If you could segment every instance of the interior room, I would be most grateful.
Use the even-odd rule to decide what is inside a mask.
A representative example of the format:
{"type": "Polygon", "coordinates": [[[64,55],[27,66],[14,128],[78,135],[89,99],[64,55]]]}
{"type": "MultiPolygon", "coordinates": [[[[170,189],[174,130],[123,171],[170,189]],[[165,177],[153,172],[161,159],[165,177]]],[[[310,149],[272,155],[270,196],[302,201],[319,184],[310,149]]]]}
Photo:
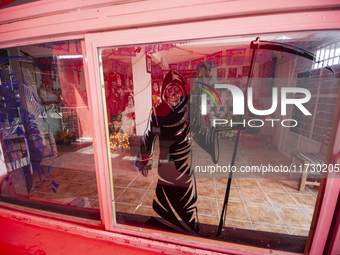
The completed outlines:
{"type": "MultiPolygon", "coordinates": [[[[264,35],[257,39],[253,37],[232,38],[189,42],[172,42],[167,44],[135,45],[128,47],[103,48],[100,53],[103,65],[101,75],[105,85],[106,108],[110,139],[112,174],[115,201],[116,219],[118,223],[137,225],[151,217],[160,217],[155,210],[155,202],[160,199],[157,194],[157,184],[161,178],[160,168],[170,162],[169,158],[161,158],[162,151],[161,138],[155,138],[149,162],[151,166],[146,178],[139,163],[145,157],[140,149],[154,120],[152,116],[164,99],[162,91],[167,74],[173,70],[178,71],[186,81],[186,89],[190,96],[190,114],[195,115],[193,109],[202,108],[202,101],[195,101],[197,83],[215,86],[217,94],[207,95],[205,114],[201,120],[201,128],[215,135],[215,155],[197,143],[192,126],[194,119],[190,118],[191,132],[187,137],[190,141],[191,154],[190,163],[195,176],[198,221],[207,229],[217,227],[226,210],[224,223],[226,227],[304,237],[308,236],[318,194],[320,175],[304,175],[306,164],[324,164],[338,91],[339,61],[340,48],[331,33],[301,33],[264,35]],[[275,108],[273,87],[278,91],[275,110],[268,114],[255,114],[245,107],[245,119],[232,113],[236,111],[231,93],[224,89],[217,89],[216,84],[231,84],[240,88],[246,97],[248,88],[252,88],[252,106],[259,111],[275,108]],[[296,106],[286,103],[284,115],[281,103],[283,88],[302,88],[310,91],[311,98],[303,104],[310,115],[306,115],[296,106]],[[236,168],[227,196],[229,171],[217,171],[218,167],[232,166],[236,168]],[[244,119],[246,124],[244,130],[230,129],[231,121],[243,123],[244,119]],[[204,64],[210,74],[204,76],[201,69],[204,64]],[[254,55],[251,43],[258,46],[254,55]],[[307,158],[298,153],[310,152],[307,158]],[[212,172],[206,169],[213,166],[217,167],[212,172]],[[213,123],[219,123],[217,127],[213,129],[213,123]],[[318,155],[318,162],[313,156],[318,155]],[[259,45],[272,45],[263,47],[259,45]]],[[[302,92],[286,94],[288,99],[300,99],[306,96],[302,92]]]]}
{"type": "Polygon", "coordinates": [[[84,211],[84,215],[94,214],[98,219],[99,211],[98,196],[92,142],[92,130],[84,75],[83,58],[80,41],[63,41],[65,42],[48,43],[17,47],[2,50],[1,75],[2,117],[1,121],[3,160],[2,175],[7,175],[2,184],[2,195],[9,195],[8,199],[25,198],[32,207],[69,214],[71,208],[88,208],[89,212],[84,211]],[[15,114],[7,109],[13,107],[15,114]],[[15,100],[15,105],[11,105],[11,99],[15,100]]]}
{"type": "MultiPolygon", "coordinates": [[[[316,167],[324,164],[338,91],[340,46],[334,33],[297,33],[264,35],[260,37],[222,38],[184,42],[104,48],[100,49],[102,94],[108,144],[116,223],[136,226],[145,225],[182,233],[183,229],[168,221],[169,216],[162,216],[158,208],[165,208],[164,196],[173,209],[181,211],[189,204],[190,221],[180,220],[189,226],[194,220],[196,225],[190,230],[194,235],[211,236],[224,227],[254,233],[275,234],[277,239],[290,241],[290,235],[304,243],[309,232],[317,199],[320,176],[309,175],[320,171],[305,168],[307,164],[316,167]],[[176,200],[177,192],[185,188],[188,201],[182,208],[176,200]],[[175,140],[178,147],[186,143],[185,154],[171,152],[175,140]],[[185,171],[170,184],[175,167],[177,172],[185,171]],[[163,114],[164,108],[177,114],[166,120],[170,113],[163,114]],[[174,139],[164,137],[177,129],[174,139]],[[188,176],[184,184],[178,184],[177,179],[188,176]],[[170,186],[172,190],[166,194],[159,191],[170,186]],[[235,98],[237,90],[242,92],[243,97],[235,98]],[[173,123],[175,116],[181,116],[177,123],[173,123]],[[180,80],[181,86],[170,87],[180,80]],[[283,99],[292,101],[283,105],[283,99]],[[160,126],[159,121],[169,123],[160,126]],[[171,127],[172,131],[161,131],[171,127]]],[[[6,61],[1,62],[2,102],[6,106],[4,93],[9,89],[20,97],[13,109],[18,109],[15,114],[1,110],[6,120],[2,122],[2,147],[7,178],[1,192],[12,198],[24,198],[37,208],[37,202],[43,209],[69,214],[79,214],[90,219],[99,219],[99,205],[91,127],[84,73],[81,45],[79,40],[9,48],[2,56],[6,61]]]]}

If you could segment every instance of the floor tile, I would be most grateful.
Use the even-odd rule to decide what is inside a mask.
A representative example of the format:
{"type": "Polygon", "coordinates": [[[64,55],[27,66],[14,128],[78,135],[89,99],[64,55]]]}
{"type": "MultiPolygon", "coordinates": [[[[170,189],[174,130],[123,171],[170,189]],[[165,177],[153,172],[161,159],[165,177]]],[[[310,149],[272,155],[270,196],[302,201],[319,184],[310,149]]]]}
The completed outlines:
{"type": "Polygon", "coordinates": [[[251,221],[254,223],[262,223],[276,225],[282,225],[282,222],[272,206],[253,204],[246,204],[247,209],[249,213],[251,221]]]}
{"type": "Polygon", "coordinates": [[[52,170],[51,175],[51,179],[57,180],[61,180],[59,179],[70,172],[69,171],[61,170],[57,169],[59,170],[52,170]]]}
{"type": "Polygon", "coordinates": [[[81,173],[75,181],[75,182],[82,183],[96,183],[96,174],[92,172],[81,172],[81,173]]]}
{"type": "MultiPolygon", "coordinates": [[[[219,186],[226,187],[228,183],[228,178],[215,178],[215,182],[217,186],[219,186]]],[[[237,187],[236,180],[234,179],[232,179],[231,183],[231,187],[237,187]]]]}
{"type": "Polygon", "coordinates": [[[242,229],[247,229],[252,230],[253,228],[253,227],[250,221],[240,221],[236,220],[226,219],[225,222],[225,226],[228,227],[242,229]]]}
{"type": "Polygon", "coordinates": [[[200,197],[205,197],[216,198],[216,189],[214,185],[203,185],[201,184],[197,190],[197,195],[200,197]]]}
{"type": "Polygon", "coordinates": [[[218,226],[219,222],[220,219],[216,216],[210,216],[199,214],[198,217],[199,222],[205,224],[213,225],[218,226]]]}
{"type": "MultiPolygon", "coordinates": [[[[242,198],[240,193],[238,189],[232,187],[231,189],[230,187],[229,200],[229,201],[240,202],[242,202],[242,198]]],[[[219,200],[223,200],[225,199],[226,187],[218,186],[216,187],[217,197],[219,200]]]]}
{"type": "Polygon", "coordinates": [[[210,177],[212,178],[198,177],[196,177],[196,181],[197,185],[201,184],[206,185],[215,185],[214,178],[210,177]]]}
{"type": "Polygon", "coordinates": [[[114,187],[114,197],[116,201],[118,198],[123,192],[126,188],[120,187],[114,187]]]}
{"type": "Polygon", "coordinates": [[[159,217],[159,216],[153,209],[153,208],[143,206],[139,206],[134,212],[134,214],[142,215],[147,216],[159,217]]]}
{"type": "Polygon", "coordinates": [[[316,197],[312,195],[306,195],[293,193],[292,195],[297,202],[303,207],[309,209],[313,209],[316,203],[316,197]]]}
{"type": "Polygon", "coordinates": [[[309,209],[303,208],[306,213],[310,218],[311,219],[313,219],[314,211],[314,209],[309,209]]]}
{"type": "Polygon", "coordinates": [[[153,203],[153,199],[154,200],[156,196],[155,191],[152,190],[151,192],[150,190],[146,192],[139,205],[148,207],[152,207],[153,203]]]}
{"type": "Polygon", "coordinates": [[[269,205],[270,203],[265,194],[262,190],[257,190],[259,191],[254,192],[254,190],[248,189],[241,189],[240,191],[242,195],[242,197],[245,203],[252,203],[267,204],[269,205]]]}
{"type": "Polygon", "coordinates": [[[99,200],[94,199],[90,201],[88,205],[89,206],[85,206],[88,207],[98,209],[99,209],[99,200]]]}
{"type": "MultiPolygon", "coordinates": [[[[150,178],[142,176],[138,176],[130,183],[129,188],[130,188],[147,189],[149,189],[148,188],[153,180],[153,178],[150,178]]],[[[120,183],[119,185],[121,185],[120,183]]]]}
{"type": "Polygon", "coordinates": [[[128,204],[132,204],[136,205],[139,204],[139,203],[143,196],[146,190],[136,189],[127,188],[119,197],[117,200],[117,202],[128,203],[128,204]]]}
{"type": "Polygon", "coordinates": [[[77,193],[75,194],[78,196],[86,197],[91,200],[95,198],[98,194],[97,185],[95,184],[90,184],[85,187],[85,188],[81,190],[77,193]]]}
{"type": "Polygon", "coordinates": [[[318,194],[318,192],[319,186],[315,186],[307,185],[306,186],[305,188],[310,191],[313,195],[317,196],[318,194]]]}
{"type": "Polygon", "coordinates": [[[242,189],[250,189],[261,190],[261,188],[255,179],[237,179],[236,181],[239,188],[242,189]]]}
{"type": "Polygon", "coordinates": [[[275,233],[288,234],[288,232],[284,226],[279,226],[266,224],[262,224],[254,223],[254,229],[258,231],[261,231],[275,233]]]}
{"type": "Polygon", "coordinates": [[[116,177],[113,181],[114,188],[115,187],[128,187],[129,184],[133,181],[135,177],[123,176],[120,176],[116,177]]]}
{"type": "Polygon", "coordinates": [[[69,173],[66,173],[68,174],[62,176],[59,180],[61,181],[65,181],[72,182],[79,178],[82,174],[82,172],[74,171],[69,171],[69,173]]]}
{"type": "Polygon", "coordinates": [[[279,182],[274,179],[258,179],[258,181],[264,191],[271,191],[282,192],[286,192],[286,191],[279,182]]]}
{"type": "Polygon", "coordinates": [[[115,208],[116,212],[118,212],[131,213],[131,214],[135,211],[136,205],[127,204],[123,203],[120,203],[116,202],[115,204],[115,208]]]}
{"type": "Polygon", "coordinates": [[[217,206],[217,202],[216,199],[212,198],[202,198],[198,197],[196,204],[198,211],[199,214],[209,215],[214,216],[218,216],[217,206]]]}
{"type": "MultiPolygon", "coordinates": [[[[226,217],[228,219],[232,219],[246,221],[250,221],[245,205],[242,203],[241,203],[230,201],[227,206],[227,210],[226,217]]],[[[223,200],[219,200],[219,211],[221,214],[223,207],[223,200]]]]}
{"type": "Polygon", "coordinates": [[[309,220],[307,216],[302,209],[288,208],[277,208],[277,212],[280,216],[285,225],[290,227],[305,228],[310,228],[311,220],[309,220]]]}
{"type": "Polygon", "coordinates": [[[309,232],[309,229],[296,228],[288,227],[287,228],[288,230],[290,235],[304,236],[308,236],[309,232]]]}
{"type": "Polygon", "coordinates": [[[154,178],[150,185],[148,189],[151,190],[155,190],[157,186],[158,180],[158,178],[154,178]]]}
{"type": "Polygon", "coordinates": [[[299,206],[296,201],[292,198],[290,194],[286,193],[276,192],[266,192],[266,194],[268,198],[275,208],[276,207],[288,207],[299,208],[299,206]]]}
{"type": "Polygon", "coordinates": [[[310,194],[310,191],[307,189],[306,189],[303,191],[299,191],[299,183],[295,182],[281,182],[282,185],[286,191],[290,193],[305,194],[310,194]]]}
{"type": "Polygon", "coordinates": [[[87,184],[72,183],[68,183],[67,185],[64,184],[63,186],[62,184],[58,187],[57,192],[57,194],[61,194],[67,196],[77,196],[77,194],[85,188],[86,188],[87,184]]]}

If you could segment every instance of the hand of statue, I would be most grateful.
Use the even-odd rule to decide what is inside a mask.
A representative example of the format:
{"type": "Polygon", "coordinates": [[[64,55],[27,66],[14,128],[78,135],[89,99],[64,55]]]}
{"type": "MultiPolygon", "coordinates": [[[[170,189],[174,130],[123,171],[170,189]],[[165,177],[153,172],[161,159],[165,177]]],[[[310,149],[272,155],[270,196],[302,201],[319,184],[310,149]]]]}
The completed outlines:
{"type": "Polygon", "coordinates": [[[142,169],[140,169],[141,172],[144,177],[147,177],[148,175],[148,171],[151,170],[151,165],[147,165],[149,166],[143,166],[142,169]]]}

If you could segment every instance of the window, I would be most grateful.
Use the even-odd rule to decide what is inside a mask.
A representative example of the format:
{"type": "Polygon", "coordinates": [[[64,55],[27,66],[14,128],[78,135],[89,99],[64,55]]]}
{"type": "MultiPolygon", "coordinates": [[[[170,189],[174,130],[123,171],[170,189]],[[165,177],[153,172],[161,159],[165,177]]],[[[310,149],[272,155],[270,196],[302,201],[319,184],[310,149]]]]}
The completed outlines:
{"type": "Polygon", "coordinates": [[[80,41],[63,41],[57,42],[23,46],[0,50],[0,141],[1,145],[0,176],[0,201],[85,218],[99,220],[99,207],[92,142],[92,128],[90,124],[87,93],[85,84],[82,51],[80,41]]]}
{"type": "MultiPolygon", "coordinates": [[[[116,223],[140,226],[207,238],[254,245],[282,250],[291,251],[292,243],[296,244],[294,252],[303,252],[312,219],[318,191],[317,184],[302,186],[304,162],[291,161],[296,150],[316,152],[323,156],[320,143],[305,140],[306,133],[317,141],[326,136],[333,112],[326,113],[330,116],[328,122],[320,121],[323,101],[336,103],[338,86],[330,88],[334,93],[323,93],[324,89],[321,85],[327,81],[326,73],[315,75],[313,57],[307,51],[303,54],[295,48],[305,38],[310,38],[307,33],[290,33],[283,42],[282,35],[276,34],[258,36],[249,36],[239,39],[227,38],[199,41],[172,41],[159,44],[137,44],[99,48],[100,68],[106,117],[113,185],[116,223]],[[318,79],[317,83],[309,82],[310,74],[318,79]],[[315,123],[311,124],[307,112],[311,113],[315,123]],[[289,98],[293,103],[277,103],[289,98]],[[258,241],[259,231],[265,242],[258,241]],[[317,99],[320,103],[314,108],[317,99]]],[[[316,40],[305,39],[308,51],[317,48],[328,38],[338,41],[338,33],[320,33],[316,40]]],[[[337,76],[330,78],[338,83],[337,76]]]]}
{"type": "Polygon", "coordinates": [[[316,59],[318,63],[316,63],[313,65],[313,69],[317,69],[323,67],[337,65],[340,63],[339,61],[340,51],[340,44],[337,42],[331,44],[326,47],[322,47],[322,48],[317,50],[316,53],[316,59]]]}

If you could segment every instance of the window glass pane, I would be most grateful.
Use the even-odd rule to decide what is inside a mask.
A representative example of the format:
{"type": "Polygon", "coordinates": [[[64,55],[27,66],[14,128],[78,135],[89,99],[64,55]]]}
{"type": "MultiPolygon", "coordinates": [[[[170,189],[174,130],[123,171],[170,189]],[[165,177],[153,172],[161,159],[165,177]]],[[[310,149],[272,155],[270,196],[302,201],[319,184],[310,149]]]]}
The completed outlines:
{"type": "Polygon", "coordinates": [[[325,55],[324,59],[328,59],[329,57],[329,55],[330,51],[328,46],[325,51],[325,55]]]}
{"type": "Polygon", "coordinates": [[[335,52],[335,56],[339,56],[340,54],[340,48],[338,47],[335,52]]]}
{"type": "Polygon", "coordinates": [[[45,210],[93,219],[99,219],[99,211],[92,141],[92,134],[84,75],[82,52],[80,41],[66,41],[34,45],[23,46],[0,50],[0,103],[1,149],[0,200],[45,210]]]}
{"type": "Polygon", "coordinates": [[[294,251],[303,252],[313,215],[318,192],[319,176],[303,176],[305,159],[302,153],[309,153],[323,164],[336,101],[339,81],[339,67],[315,69],[315,52],[324,60],[325,50],[321,47],[328,41],[339,41],[339,33],[320,33],[310,38],[311,32],[299,33],[262,35],[258,41],[255,37],[227,38],[202,41],[174,42],[163,44],[135,45],[99,49],[102,60],[110,144],[116,215],[117,222],[182,233],[207,238],[254,245],[287,251],[296,244],[294,251]]]}
{"type": "Polygon", "coordinates": [[[330,46],[331,50],[330,51],[330,56],[328,57],[333,58],[334,56],[334,51],[335,53],[334,47],[335,49],[335,44],[334,44],[330,46]]]}

